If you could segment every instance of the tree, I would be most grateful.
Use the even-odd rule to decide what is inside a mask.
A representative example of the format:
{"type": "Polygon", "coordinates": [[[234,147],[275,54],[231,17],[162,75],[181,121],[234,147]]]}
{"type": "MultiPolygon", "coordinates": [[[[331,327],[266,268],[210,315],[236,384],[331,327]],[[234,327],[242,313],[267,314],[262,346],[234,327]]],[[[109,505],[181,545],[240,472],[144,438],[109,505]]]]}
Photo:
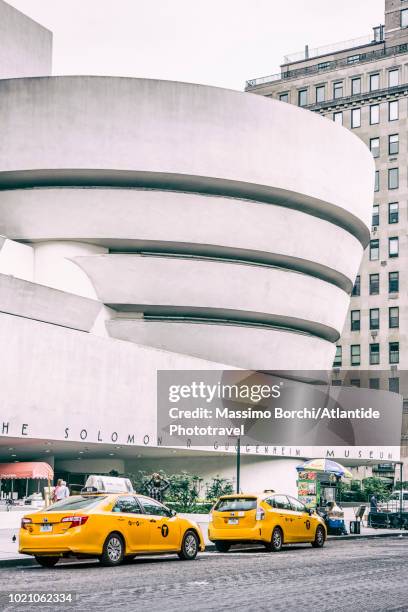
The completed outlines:
{"type": "Polygon", "coordinates": [[[210,482],[206,483],[207,499],[210,500],[215,500],[221,496],[224,495],[232,494],[234,490],[232,481],[224,478],[220,478],[218,474],[217,476],[212,478],[210,482]]]}
{"type": "Polygon", "coordinates": [[[196,503],[199,496],[199,484],[201,479],[197,475],[192,475],[186,472],[182,472],[181,474],[174,474],[169,477],[170,483],[170,487],[168,495],[168,500],[176,511],[187,512],[192,512],[196,511],[196,503]]]}
{"type": "Polygon", "coordinates": [[[383,479],[376,477],[369,477],[362,480],[364,495],[368,501],[374,494],[379,501],[387,501],[389,497],[391,492],[390,490],[392,485],[387,483],[383,479]]]}

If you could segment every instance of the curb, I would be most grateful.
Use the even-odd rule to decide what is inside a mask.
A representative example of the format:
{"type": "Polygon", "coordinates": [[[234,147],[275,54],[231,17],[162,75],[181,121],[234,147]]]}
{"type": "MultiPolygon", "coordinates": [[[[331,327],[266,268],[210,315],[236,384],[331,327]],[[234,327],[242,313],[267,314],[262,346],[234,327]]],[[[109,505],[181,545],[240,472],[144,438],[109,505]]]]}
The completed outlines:
{"type": "MultiPolygon", "coordinates": [[[[332,542],[335,541],[370,539],[398,537],[408,537],[408,532],[399,532],[395,533],[367,534],[354,535],[332,536],[328,536],[328,541],[332,542]]],[[[0,559],[0,569],[13,567],[38,565],[34,558],[28,557],[20,558],[0,559]]],[[[210,544],[205,546],[205,552],[214,552],[216,549],[214,544],[210,544]]]]}

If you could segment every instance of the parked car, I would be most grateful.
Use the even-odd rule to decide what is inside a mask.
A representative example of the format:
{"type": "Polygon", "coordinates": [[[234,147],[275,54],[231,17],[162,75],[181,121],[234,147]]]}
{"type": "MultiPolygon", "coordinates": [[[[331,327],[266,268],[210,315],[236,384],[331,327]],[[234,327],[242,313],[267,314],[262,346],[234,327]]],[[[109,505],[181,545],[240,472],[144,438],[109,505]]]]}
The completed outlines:
{"type": "Polygon", "coordinates": [[[43,510],[27,514],[22,520],[19,541],[19,552],[25,554],[34,556],[40,565],[52,568],[62,557],[76,557],[80,558],[97,557],[103,565],[110,566],[118,565],[126,559],[133,559],[137,554],[176,553],[181,559],[193,560],[199,551],[203,551],[205,546],[201,530],[195,522],[181,517],[161,503],[151,498],[127,491],[112,493],[105,489],[102,493],[91,486],[90,490],[64,499],[43,510]]]}
{"type": "Polygon", "coordinates": [[[324,520],[315,512],[309,509],[296,499],[288,495],[268,492],[260,494],[251,494],[229,495],[220,497],[210,513],[210,519],[208,531],[209,538],[220,552],[227,552],[234,543],[262,543],[269,551],[279,551],[283,545],[304,542],[311,543],[313,547],[320,548],[324,545],[327,534],[324,520]]]}
{"type": "MultiPolygon", "coordinates": [[[[394,491],[391,496],[387,502],[378,502],[378,512],[391,512],[395,513],[400,511],[400,497],[401,491],[394,491]]],[[[408,491],[403,489],[402,494],[402,511],[407,513],[408,509],[408,491]]]]}

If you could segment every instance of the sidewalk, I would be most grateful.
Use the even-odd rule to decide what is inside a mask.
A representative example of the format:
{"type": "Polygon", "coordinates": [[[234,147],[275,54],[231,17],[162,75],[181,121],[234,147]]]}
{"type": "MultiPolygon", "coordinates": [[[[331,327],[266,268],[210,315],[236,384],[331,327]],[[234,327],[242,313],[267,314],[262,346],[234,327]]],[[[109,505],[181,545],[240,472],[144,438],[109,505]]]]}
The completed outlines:
{"type": "MultiPolygon", "coordinates": [[[[18,554],[18,529],[0,529],[0,567],[6,567],[26,565],[36,564],[34,558],[18,554]],[[14,534],[16,537],[16,542],[11,541],[14,534]]],[[[328,540],[332,542],[340,540],[364,539],[383,537],[394,537],[398,536],[408,538],[408,532],[403,530],[393,529],[375,529],[363,527],[361,535],[333,536],[329,536],[328,540]]],[[[206,530],[202,529],[205,539],[207,551],[215,550],[214,545],[208,541],[206,530]]]]}

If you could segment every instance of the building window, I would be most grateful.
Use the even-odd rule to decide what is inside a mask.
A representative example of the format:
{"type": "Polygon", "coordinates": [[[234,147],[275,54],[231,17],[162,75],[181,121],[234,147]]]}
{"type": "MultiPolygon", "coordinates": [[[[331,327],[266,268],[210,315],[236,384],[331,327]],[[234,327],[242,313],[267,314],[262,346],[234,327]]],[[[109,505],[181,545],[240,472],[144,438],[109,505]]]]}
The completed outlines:
{"type": "Polygon", "coordinates": [[[279,95],[279,100],[282,102],[288,103],[289,101],[289,93],[283,93],[279,95]]]}
{"type": "Polygon", "coordinates": [[[398,364],[399,362],[399,342],[390,342],[389,345],[389,363],[392,364],[398,364]]]}
{"type": "Polygon", "coordinates": [[[335,380],[332,380],[331,385],[334,386],[342,386],[342,380],[337,379],[333,379],[335,380]]]}
{"type": "Polygon", "coordinates": [[[373,308],[375,309],[370,309],[369,316],[370,331],[371,330],[378,330],[380,327],[380,312],[378,308],[373,308]]]}
{"type": "Polygon", "coordinates": [[[380,205],[376,204],[374,206],[373,204],[372,221],[372,226],[375,227],[379,226],[380,223],[379,206],[380,205]]]}
{"type": "Polygon", "coordinates": [[[360,388],[360,379],[351,379],[350,381],[350,385],[351,387],[355,387],[360,388]]]}
{"type": "Polygon", "coordinates": [[[315,91],[316,93],[316,103],[324,102],[325,100],[325,87],[324,85],[322,86],[318,86],[315,91]]]}
{"type": "Polygon", "coordinates": [[[298,104],[300,107],[308,105],[307,104],[307,89],[303,89],[305,90],[300,90],[298,93],[298,104]]]}
{"type": "Polygon", "coordinates": [[[341,82],[335,82],[333,86],[333,98],[336,99],[343,97],[343,83],[341,82]]]}
{"type": "Polygon", "coordinates": [[[341,112],[337,112],[333,114],[333,121],[338,124],[343,125],[343,113],[341,112]]]}
{"type": "Polygon", "coordinates": [[[389,328],[399,328],[399,307],[390,307],[389,310],[389,328]]]}
{"type": "Polygon", "coordinates": [[[388,253],[390,258],[394,258],[399,256],[399,238],[397,237],[391,237],[388,239],[389,247],[389,253],[388,253]]]}
{"type": "Polygon", "coordinates": [[[399,116],[399,101],[397,100],[395,101],[389,102],[389,107],[388,111],[389,117],[389,121],[393,121],[398,120],[399,116]]]}
{"type": "Polygon", "coordinates": [[[370,150],[374,158],[378,158],[380,154],[380,140],[377,136],[376,138],[371,138],[370,141],[370,150]]]}
{"type": "Polygon", "coordinates": [[[399,185],[399,169],[397,168],[392,168],[388,170],[388,189],[398,189],[399,185]]]}
{"type": "Polygon", "coordinates": [[[360,311],[358,310],[355,310],[351,311],[351,331],[360,331],[360,311]]]}
{"type": "Polygon", "coordinates": [[[389,378],[389,390],[390,392],[399,393],[399,378],[397,377],[391,377],[393,378],[389,378]]]}
{"type": "Polygon", "coordinates": [[[352,296],[360,296],[361,286],[361,278],[359,274],[356,278],[355,283],[353,287],[352,294],[352,296]]]}
{"type": "Polygon", "coordinates": [[[369,361],[370,365],[376,365],[380,364],[380,347],[379,343],[371,343],[369,346],[369,361]]]}
{"type": "Polygon", "coordinates": [[[392,134],[394,135],[389,135],[389,139],[388,145],[389,151],[389,155],[395,155],[399,153],[399,135],[397,134],[392,134]]]}
{"type": "Polygon", "coordinates": [[[399,291],[399,272],[389,272],[388,283],[388,287],[389,293],[398,293],[399,291]]]}
{"type": "Polygon", "coordinates": [[[374,261],[379,259],[379,241],[380,240],[376,239],[370,241],[369,253],[369,257],[370,261],[374,261]]]}
{"type": "Polygon", "coordinates": [[[375,173],[375,182],[374,191],[377,192],[379,191],[380,187],[380,177],[379,170],[376,170],[375,173]]]}
{"type": "Polygon", "coordinates": [[[370,89],[370,91],[375,91],[379,89],[380,87],[380,76],[377,72],[377,74],[374,74],[370,75],[369,83],[370,89]]]}
{"type": "Polygon", "coordinates": [[[369,277],[369,294],[372,295],[378,295],[379,293],[379,284],[380,278],[378,273],[374,273],[376,274],[370,274],[369,277]]]}
{"type": "Polygon", "coordinates": [[[369,388],[372,389],[379,390],[380,386],[380,379],[378,378],[369,378],[369,388]]]}
{"type": "Polygon", "coordinates": [[[380,108],[378,104],[374,105],[371,105],[370,108],[370,123],[371,125],[378,124],[379,122],[379,108],[380,108]]]}
{"type": "Polygon", "coordinates": [[[333,367],[341,367],[342,363],[342,347],[340,346],[336,346],[336,352],[334,360],[333,367]]]}
{"type": "Polygon", "coordinates": [[[389,224],[395,224],[399,222],[399,203],[397,202],[392,202],[394,203],[389,203],[388,208],[388,220],[389,224]]]}
{"type": "Polygon", "coordinates": [[[384,26],[382,25],[378,26],[373,28],[374,37],[374,41],[372,42],[381,42],[383,39],[383,34],[384,26]]]}
{"type": "Polygon", "coordinates": [[[318,64],[318,70],[325,70],[331,67],[331,62],[323,62],[318,64]]]}
{"type": "Polygon", "coordinates": [[[361,109],[359,108],[357,109],[352,109],[351,114],[351,128],[357,128],[361,127],[361,109]]]}
{"type": "Polygon", "coordinates": [[[354,366],[360,365],[361,361],[361,350],[360,345],[351,345],[350,348],[351,361],[351,365],[354,366]]]}
{"type": "Polygon", "coordinates": [[[354,64],[360,61],[360,55],[358,54],[354,54],[356,55],[348,56],[347,59],[347,64],[354,64]]]}
{"type": "Polygon", "coordinates": [[[361,78],[359,77],[357,78],[353,78],[351,81],[351,94],[353,95],[357,95],[361,93],[361,78]]]}
{"type": "Polygon", "coordinates": [[[390,70],[388,73],[388,86],[390,87],[394,87],[399,85],[399,70],[390,70]]]}
{"type": "Polygon", "coordinates": [[[401,27],[408,27],[408,9],[404,9],[402,10],[401,11],[401,27]]]}

